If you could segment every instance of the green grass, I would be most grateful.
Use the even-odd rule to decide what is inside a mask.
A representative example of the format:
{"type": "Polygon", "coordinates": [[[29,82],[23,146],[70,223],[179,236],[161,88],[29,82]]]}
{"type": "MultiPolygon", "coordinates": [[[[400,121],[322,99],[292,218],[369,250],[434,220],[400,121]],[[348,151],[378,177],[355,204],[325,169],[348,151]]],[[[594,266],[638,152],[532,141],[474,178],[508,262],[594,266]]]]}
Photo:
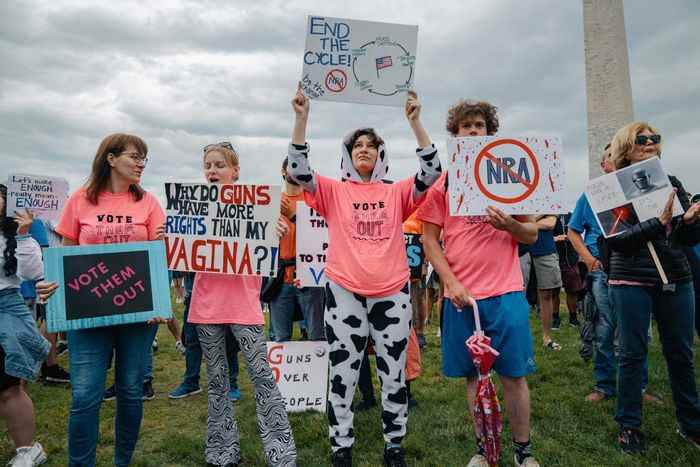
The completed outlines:
{"type": "MultiPolygon", "coordinates": [[[[532,403],[532,438],[537,459],[546,466],[700,466],[700,452],[680,438],[675,432],[675,419],[665,365],[656,335],[650,350],[650,391],[663,397],[664,406],[645,407],[643,428],[650,446],[644,456],[632,458],[621,453],[616,446],[617,427],[613,419],[614,401],[607,401],[595,406],[583,401],[592,384],[592,364],[583,362],[578,355],[578,332],[572,328],[564,326],[553,335],[564,347],[560,353],[545,352],[540,344],[535,346],[538,371],[529,378],[532,403]]],[[[439,343],[433,323],[428,330],[423,375],[411,386],[420,406],[410,414],[405,445],[409,466],[465,466],[474,451],[473,431],[466,406],[464,381],[441,376],[439,343]]],[[[179,384],[184,368],[184,359],[174,350],[174,341],[163,325],[159,331],[160,350],[156,353],[154,370],[156,399],[145,403],[144,418],[139,441],[132,466],[204,466],[204,437],[206,425],[206,393],[174,402],[167,398],[167,393],[179,384]]],[[[28,389],[36,407],[38,431],[37,437],[49,454],[48,466],[67,465],[67,421],[71,392],[65,387],[30,384],[28,389]]],[[[329,466],[329,446],[325,416],[320,413],[290,414],[299,457],[298,466],[329,466]]],[[[265,466],[262,448],[257,432],[252,389],[243,365],[240,380],[243,399],[234,406],[241,433],[242,454],[245,466],[265,466]]],[[[355,416],[356,443],[354,450],[355,466],[381,466],[383,444],[378,408],[355,416]]],[[[112,465],[113,445],[114,402],[105,402],[101,414],[101,436],[97,451],[98,466],[112,465]]],[[[4,423],[0,421],[0,461],[5,462],[14,454],[11,443],[5,432],[4,423]]],[[[507,419],[504,432],[503,466],[513,466],[507,419]]],[[[536,345],[541,342],[539,322],[534,317],[531,322],[536,345]]],[[[182,310],[179,304],[176,313],[181,317],[182,310]]],[[[68,365],[63,357],[60,364],[68,365]]]]}

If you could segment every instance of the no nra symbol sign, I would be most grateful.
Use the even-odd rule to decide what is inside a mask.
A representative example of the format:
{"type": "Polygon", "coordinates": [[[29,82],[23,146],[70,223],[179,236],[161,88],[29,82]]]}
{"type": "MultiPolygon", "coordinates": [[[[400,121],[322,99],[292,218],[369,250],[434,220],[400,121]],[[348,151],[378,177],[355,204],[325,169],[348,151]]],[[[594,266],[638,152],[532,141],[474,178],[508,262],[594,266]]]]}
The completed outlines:
{"type": "Polygon", "coordinates": [[[520,141],[512,139],[500,139],[487,144],[478,154],[474,162],[474,174],[477,187],[487,198],[501,203],[514,204],[524,201],[535,192],[540,181],[541,172],[535,155],[529,147],[520,141]]]}

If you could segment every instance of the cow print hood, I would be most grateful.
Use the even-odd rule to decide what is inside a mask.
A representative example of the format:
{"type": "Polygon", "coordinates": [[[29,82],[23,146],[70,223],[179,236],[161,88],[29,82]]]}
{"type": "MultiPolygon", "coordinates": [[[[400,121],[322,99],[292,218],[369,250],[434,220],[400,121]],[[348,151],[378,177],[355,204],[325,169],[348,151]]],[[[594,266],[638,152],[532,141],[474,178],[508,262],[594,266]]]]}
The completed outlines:
{"type": "MultiPolygon", "coordinates": [[[[360,183],[364,183],[361,177],[354,167],[351,156],[352,147],[351,146],[351,140],[356,130],[353,130],[344,137],[342,142],[341,173],[341,177],[342,181],[346,181],[350,180],[360,183]]],[[[370,183],[375,182],[381,182],[387,175],[389,170],[388,161],[388,156],[384,143],[377,148],[378,155],[374,169],[370,179],[370,183]]]]}

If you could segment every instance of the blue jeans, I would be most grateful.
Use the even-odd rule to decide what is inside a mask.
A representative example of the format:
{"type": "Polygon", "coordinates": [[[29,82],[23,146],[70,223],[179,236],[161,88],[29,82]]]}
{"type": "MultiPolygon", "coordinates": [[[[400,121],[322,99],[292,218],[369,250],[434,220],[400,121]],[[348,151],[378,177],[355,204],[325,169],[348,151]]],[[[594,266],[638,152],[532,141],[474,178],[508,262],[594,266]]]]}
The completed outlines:
{"type": "MultiPolygon", "coordinates": [[[[191,294],[186,294],[184,301],[183,328],[183,342],[186,348],[185,355],[186,368],[182,385],[189,389],[198,389],[200,386],[199,382],[200,378],[200,370],[202,359],[202,352],[197,333],[197,329],[196,325],[188,322],[189,307],[191,298],[191,294]]],[[[239,371],[238,358],[238,347],[229,330],[226,336],[226,345],[229,367],[229,385],[231,389],[238,389],[237,379],[239,371]]]]}
{"type": "Polygon", "coordinates": [[[299,306],[306,323],[310,340],[325,340],[324,327],[324,308],[325,292],[322,287],[307,287],[300,289],[291,284],[283,284],[280,293],[270,302],[270,313],[272,326],[274,330],[274,341],[279,342],[291,340],[295,306],[299,306]]]}
{"type": "MultiPolygon", "coordinates": [[[[597,270],[589,273],[592,282],[591,287],[594,302],[598,311],[598,316],[595,322],[595,349],[594,366],[595,384],[594,389],[604,394],[608,397],[612,397],[616,395],[618,368],[616,341],[619,335],[618,328],[618,316],[611,302],[607,276],[603,270],[597,270]]],[[[642,390],[646,388],[648,381],[648,361],[645,356],[643,367],[643,379],[642,390]]]]}
{"type": "Polygon", "coordinates": [[[103,400],[108,361],[114,348],[115,354],[115,387],[117,395],[115,429],[115,453],[114,462],[116,466],[128,466],[138,439],[143,411],[143,384],[150,347],[158,327],[158,325],[133,324],[72,331],[67,332],[68,342],[72,399],[68,428],[69,466],[95,466],[96,447],[99,434],[99,411],[103,400]]]}
{"type": "Polygon", "coordinates": [[[648,348],[648,331],[652,313],[656,319],[663,353],[667,363],[671,389],[676,411],[676,417],[682,431],[687,435],[696,436],[700,435],[700,402],[696,388],[693,355],[694,321],[695,315],[693,283],[674,284],[676,290],[664,291],[661,286],[648,287],[634,286],[610,286],[612,303],[618,314],[620,333],[620,346],[619,393],[615,419],[622,427],[640,429],[642,420],[642,394],[643,364],[647,356],[648,348]]]}

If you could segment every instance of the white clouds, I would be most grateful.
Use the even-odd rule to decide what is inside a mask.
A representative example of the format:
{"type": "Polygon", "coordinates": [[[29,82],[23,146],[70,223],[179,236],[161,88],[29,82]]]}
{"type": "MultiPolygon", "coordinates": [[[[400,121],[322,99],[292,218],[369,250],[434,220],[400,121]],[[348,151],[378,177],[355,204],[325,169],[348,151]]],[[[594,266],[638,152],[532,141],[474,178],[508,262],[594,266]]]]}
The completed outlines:
{"type": "MultiPolygon", "coordinates": [[[[0,11],[0,156],[4,172],[25,171],[66,175],[74,187],[86,178],[93,154],[103,135],[120,130],[140,135],[149,143],[151,161],[143,183],[158,192],[164,179],[199,180],[201,147],[213,141],[232,140],[241,151],[243,180],[277,182],[279,166],[286,151],[293,118],[288,104],[300,75],[305,16],[309,13],[419,25],[417,86],[424,105],[424,123],[441,150],[445,148],[444,118],[450,103],[461,97],[488,99],[500,108],[502,134],[557,134],[563,136],[572,201],[583,188],[587,155],[581,2],[478,2],[319,2],[195,1],[129,2],[53,1],[39,2],[1,2],[0,11]]],[[[672,6],[649,1],[627,2],[626,11],[636,117],[648,119],[663,130],[669,170],[679,174],[697,173],[700,164],[693,158],[700,136],[696,123],[700,92],[700,6],[692,0],[674,2],[672,6]]],[[[313,163],[323,174],[337,175],[340,137],[353,127],[375,126],[387,140],[392,159],[391,176],[401,178],[415,170],[412,136],[399,109],[314,102],[309,129],[313,163]]],[[[684,176],[682,181],[693,191],[700,191],[700,181],[684,176]]]]}

